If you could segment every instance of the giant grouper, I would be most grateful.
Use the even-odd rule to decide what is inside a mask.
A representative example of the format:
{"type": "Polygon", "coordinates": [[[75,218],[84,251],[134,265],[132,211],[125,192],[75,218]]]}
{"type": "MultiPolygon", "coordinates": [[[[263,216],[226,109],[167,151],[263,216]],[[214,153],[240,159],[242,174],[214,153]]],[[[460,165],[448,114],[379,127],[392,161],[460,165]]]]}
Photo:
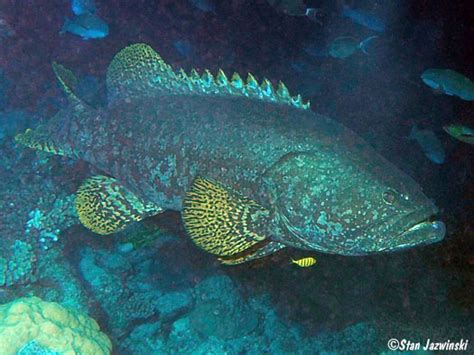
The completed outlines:
{"type": "Polygon", "coordinates": [[[77,97],[72,84],[73,74],[61,65],[53,63],[53,69],[68,97],[69,104],[43,125],[18,135],[16,141],[31,148],[85,160],[103,172],[85,180],[77,190],[76,207],[81,223],[97,234],[104,235],[115,233],[138,221],[166,210],[180,211],[186,232],[197,246],[215,255],[225,264],[238,264],[265,256],[287,247],[344,255],[359,255],[398,250],[442,240],[445,234],[445,223],[432,219],[438,209],[424,194],[418,184],[377,153],[362,138],[333,120],[313,112],[300,95],[292,96],[281,81],[276,88],[265,78],[260,85],[250,73],[245,81],[236,73],[229,80],[221,69],[215,76],[206,69],[201,76],[195,71],[174,70],[147,44],[133,44],[117,53],[107,70],[108,105],[102,108],[94,108],[77,97]]]}

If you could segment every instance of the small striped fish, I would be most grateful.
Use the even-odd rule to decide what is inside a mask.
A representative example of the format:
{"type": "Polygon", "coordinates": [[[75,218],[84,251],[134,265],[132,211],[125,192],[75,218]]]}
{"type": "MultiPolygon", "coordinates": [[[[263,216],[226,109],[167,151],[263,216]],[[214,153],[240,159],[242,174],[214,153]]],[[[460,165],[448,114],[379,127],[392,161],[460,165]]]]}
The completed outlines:
{"type": "Polygon", "coordinates": [[[312,257],[305,257],[307,258],[303,258],[296,260],[291,259],[292,263],[296,264],[301,267],[308,267],[312,266],[316,264],[316,259],[312,257]]]}

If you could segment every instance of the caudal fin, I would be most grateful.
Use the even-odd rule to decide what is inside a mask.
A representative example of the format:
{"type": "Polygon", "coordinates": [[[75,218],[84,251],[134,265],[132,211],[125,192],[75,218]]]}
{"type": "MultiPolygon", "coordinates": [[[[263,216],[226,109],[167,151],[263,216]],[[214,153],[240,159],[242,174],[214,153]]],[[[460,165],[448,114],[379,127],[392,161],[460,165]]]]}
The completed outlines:
{"type": "Polygon", "coordinates": [[[361,42],[360,41],[359,47],[363,53],[367,54],[367,55],[369,54],[367,50],[369,48],[367,48],[369,44],[373,39],[378,38],[378,37],[379,36],[375,35],[367,38],[361,42]]]}

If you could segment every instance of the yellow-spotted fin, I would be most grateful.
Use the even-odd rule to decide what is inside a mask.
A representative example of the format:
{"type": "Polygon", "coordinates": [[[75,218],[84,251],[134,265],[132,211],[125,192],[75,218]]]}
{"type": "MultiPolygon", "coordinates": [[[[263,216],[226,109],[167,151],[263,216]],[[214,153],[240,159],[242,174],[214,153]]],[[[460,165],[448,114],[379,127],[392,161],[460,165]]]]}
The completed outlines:
{"type": "Polygon", "coordinates": [[[300,267],[308,267],[312,266],[316,264],[316,259],[313,257],[306,257],[297,260],[291,259],[292,262],[300,267]]]}
{"type": "Polygon", "coordinates": [[[311,103],[303,101],[300,95],[291,96],[285,85],[281,81],[275,89],[269,80],[264,78],[260,85],[252,74],[248,74],[246,82],[235,72],[230,80],[221,69],[214,76],[207,68],[201,75],[193,68],[188,74],[182,69],[174,71],[172,67],[165,62],[158,53],[146,44],[139,43],[128,46],[117,53],[109,66],[107,73],[107,89],[109,101],[121,100],[136,96],[148,96],[183,94],[209,96],[241,96],[263,101],[289,105],[301,109],[309,109],[311,103]]]}
{"type": "Polygon", "coordinates": [[[274,253],[286,247],[285,245],[278,242],[266,240],[260,245],[254,250],[247,252],[243,255],[228,257],[219,257],[218,260],[224,265],[236,265],[259,259],[274,253]]]}
{"type": "Polygon", "coordinates": [[[74,152],[70,149],[60,147],[53,142],[49,137],[47,133],[43,131],[42,126],[34,130],[30,129],[26,129],[25,133],[20,133],[15,136],[15,141],[18,143],[33,149],[43,151],[54,154],[59,155],[72,157],[75,156],[74,152]]]}
{"type": "Polygon", "coordinates": [[[221,256],[228,256],[240,253],[263,241],[266,237],[265,228],[269,215],[268,211],[254,201],[226,187],[215,181],[198,177],[193,183],[185,198],[182,216],[186,230],[195,244],[210,253],[221,256]]]}
{"type": "Polygon", "coordinates": [[[159,54],[146,44],[138,43],[126,47],[115,55],[107,70],[106,82],[109,101],[113,101],[117,99],[125,99],[131,96],[151,96],[159,94],[167,94],[181,92],[186,92],[177,84],[177,77],[171,67],[161,58],[159,54]]]}
{"type": "Polygon", "coordinates": [[[85,227],[98,234],[103,235],[111,234],[122,230],[132,223],[137,222],[146,217],[157,214],[163,211],[160,207],[152,203],[146,202],[120,184],[115,178],[99,175],[87,179],[82,183],[77,192],[76,197],[76,209],[80,220],[85,227]]]}
{"type": "Polygon", "coordinates": [[[74,74],[70,70],[66,68],[62,65],[55,62],[52,63],[52,68],[63,90],[66,94],[71,103],[81,105],[82,101],[77,97],[74,91],[77,85],[78,81],[74,74]]]}

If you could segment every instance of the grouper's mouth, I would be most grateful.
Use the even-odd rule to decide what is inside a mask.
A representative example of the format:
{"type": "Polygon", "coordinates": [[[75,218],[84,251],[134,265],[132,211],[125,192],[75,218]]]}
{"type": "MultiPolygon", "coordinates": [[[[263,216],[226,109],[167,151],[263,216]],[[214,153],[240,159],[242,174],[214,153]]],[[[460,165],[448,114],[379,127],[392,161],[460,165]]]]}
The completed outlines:
{"type": "Polygon", "coordinates": [[[395,250],[403,248],[410,247],[415,245],[428,244],[434,243],[442,240],[446,233],[446,226],[442,221],[434,219],[434,216],[430,216],[430,217],[423,220],[417,222],[413,224],[398,234],[396,238],[400,243],[390,250],[395,250]]]}

